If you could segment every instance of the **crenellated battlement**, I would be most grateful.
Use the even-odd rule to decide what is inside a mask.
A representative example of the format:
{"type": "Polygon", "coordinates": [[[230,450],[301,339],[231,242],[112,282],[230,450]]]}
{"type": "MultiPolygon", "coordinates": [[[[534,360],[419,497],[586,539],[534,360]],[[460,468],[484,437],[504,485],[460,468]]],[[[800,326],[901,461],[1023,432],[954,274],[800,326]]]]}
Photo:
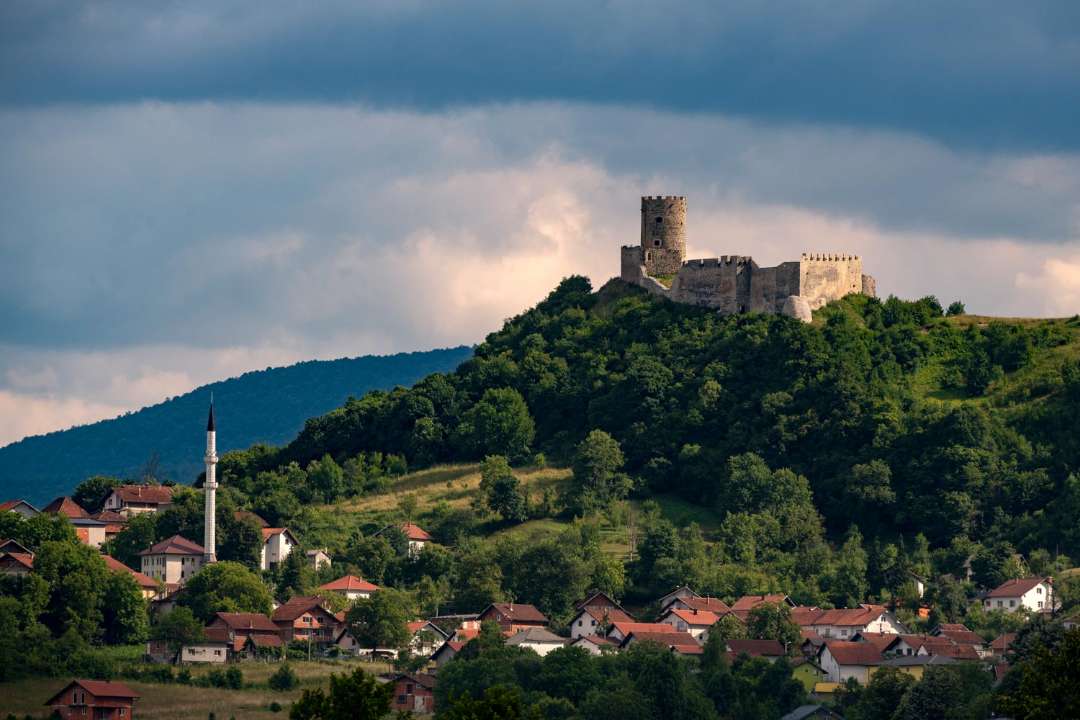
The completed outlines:
{"type": "Polygon", "coordinates": [[[803,252],[798,261],[786,262],[774,267],[759,267],[750,255],[727,255],[711,258],[685,260],[686,226],[686,196],[659,195],[641,197],[641,245],[621,246],[621,279],[674,301],[713,308],[724,314],[754,311],[787,314],[809,321],[812,311],[831,301],[853,293],[876,294],[876,284],[873,278],[862,273],[862,260],[858,254],[803,252]]]}

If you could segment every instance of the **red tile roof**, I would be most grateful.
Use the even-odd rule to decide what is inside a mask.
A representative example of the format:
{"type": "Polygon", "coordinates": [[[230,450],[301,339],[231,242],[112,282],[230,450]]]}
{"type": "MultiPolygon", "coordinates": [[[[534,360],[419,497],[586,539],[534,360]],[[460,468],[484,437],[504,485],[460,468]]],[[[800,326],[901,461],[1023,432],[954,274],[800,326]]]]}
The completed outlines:
{"type": "Polygon", "coordinates": [[[140,572],[136,571],[110,556],[103,554],[102,557],[109,569],[115,572],[124,572],[130,574],[141,588],[151,590],[157,590],[159,586],[156,580],[140,572]]]}
{"type": "Polygon", "coordinates": [[[793,622],[802,627],[813,625],[815,620],[825,611],[815,606],[797,606],[790,609],[790,615],[793,622]]]}
{"type": "Polygon", "coordinates": [[[89,518],[89,514],[70,497],[62,496],[55,499],[43,508],[42,512],[47,513],[54,513],[63,515],[69,518],[89,518]]]}
{"type": "Polygon", "coordinates": [[[287,534],[292,540],[294,544],[298,544],[296,538],[291,531],[286,528],[276,528],[262,527],[261,531],[264,544],[273,536],[281,534],[287,534]]]}
{"type": "Polygon", "coordinates": [[[744,653],[753,657],[779,657],[785,655],[784,647],[779,641],[766,639],[732,639],[727,641],[727,645],[730,651],[736,655],[744,653]]]}
{"type": "Polygon", "coordinates": [[[1047,580],[1045,577],[1030,577],[1025,578],[1009,580],[1000,585],[989,593],[986,597],[991,598],[1006,597],[1004,598],[1019,597],[1047,580]]]}
{"type": "Polygon", "coordinates": [[[1003,633],[993,640],[990,645],[991,649],[998,653],[1005,653],[1016,637],[1016,633],[1003,633]]]}
{"type": "Polygon", "coordinates": [[[201,556],[205,554],[205,550],[202,546],[179,535],[175,535],[171,537],[161,541],[150,548],[139,553],[140,556],[167,554],[168,555],[197,555],[201,556]]]}
{"type": "Polygon", "coordinates": [[[401,524],[400,528],[409,540],[414,541],[429,541],[433,539],[428,533],[418,526],[410,522],[401,524]]]}
{"type": "Polygon", "coordinates": [[[28,506],[31,509],[37,511],[37,509],[30,503],[20,499],[13,500],[10,500],[0,503],[0,511],[8,511],[21,504],[28,506]]]}
{"type": "Polygon", "coordinates": [[[690,610],[678,608],[672,608],[667,614],[672,615],[686,622],[688,625],[710,627],[720,620],[720,616],[715,613],[710,611],[690,610]]]}
{"type": "Polygon", "coordinates": [[[629,615],[620,608],[614,608],[598,606],[587,606],[580,608],[579,613],[587,613],[599,623],[634,622],[634,618],[629,615]]]}
{"type": "Polygon", "coordinates": [[[896,634],[872,633],[860,633],[857,640],[871,644],[880,652],[886,652],[890,647],[901,639],[901,636],[896,634]]]}
{"type": "Polygon", "coordinates": [[[581,610],[586,607],[612,607],[622,609],[620,604],[608,595],[602,591],[596,590],[592,590],[584,600],[575,603],[575,609],[581,610]]]}
{"type": "Polygon", "coordinates": [[[43,705],[68,705],[69,703],[61,699],[73,685],[78,685],[96,698],[121,698],[134,700],[140,696],[123,683],[110,681],[102,681],[75,679],[52,697],[43,705]]]}
{"type": "Polygon", "coordinates": [[[369,582],[351,575],[347,575],[335,580],[321,585],[318,589],[327,591],[346,592],[352,591],[359,592],[368,592],[379,591],[379,587],[369,582]]]}
{"type": "Polygon", "coordinates": [[[26,554],[32,554],[29,550],[17,541],[13,539],[0,539],[0,552],[16,552],[26,554]]]}
{"type": "Polygon", "coordinates": [[[112,491],[120,500],[126,503],[157,504],[171,504],[173,487],[161,485],[146,485],[130,484],[119,486],[112,491]]]}
{"type": "Polygon", "coordinates": [[[316,596],[298,596],[292,598],[285,603],[274,610],[272,617],[273,622],[292,621],[306,613],[318,608],[329,615],[335,617],[334,614],[323,605],[323,600],[316,596]]]}
{"type": "Polygon", "coordinates": [[[825,625],[847,627],[862,627],[874,621],[887,611],[884,606],[863,604],[858,608],[825,610],[811,624],[816,625],[825,625]]]}
{"type": "Polygon", "coordinates": [[[783,594],[768,594],[766,595],[749,595],[741,597],[730,607],[734,610],[750,610],[759,605],[767,603],[774,604],[782,604],[787,602],[787,596],[783,594]]]}
{"type": "Polygon", "coordinates": [[[936,629],[937,634],[950,639],[957,643],[972,645],[983,645],[984,641],[982,637],[962,624],[943,624],[936,629]]]}
{"type": "Polygon", "coordinates": [[[693,609],[713,612],[722,615],[731,611],[732,608],[718,598],[710,597],[690,597],[680,599],[682,603],[693,609]]]}
{"type": "Polygon", "coordinates": [[[828,650],[839,665],[853,665],[874,666],[879,664],[883,661],[883,657],[876,647],[869,643],[864,643],[847,641],[827,640],[824,647],[828,650]]]}
{"type": "Polygon", "coordinates": [[[480,614],[481,619],[491,611],[495,611],[511,622],[540,623],[546,624],[548,621],[547,617],[534,606],[529,604],[517,603],[493,603],[480,614]]]}
{"type": "Polygon", "coordinates": [[[617,630],[624,638],[630,634],[636,632],[667,633],[672,631],[672,626],[662,623],[615,622],[609,632],[609,636],[613,631],[617,630]]]}
{"type": "Polygon", "coordinates": [[[247,630],[274,633],[280,630],[268,616],[258,613],[238,613],[216,612],[216,621],[220,621],[226,627],[233,630],[247,630]]]}
{"type": "Polygon", "coordinates": [[[27,553],[5,552],[0,554],[0,561],[6,558],[10,558],[15,563],[24,567],[28,570],[33,570],[33,555],[27,553]]]}

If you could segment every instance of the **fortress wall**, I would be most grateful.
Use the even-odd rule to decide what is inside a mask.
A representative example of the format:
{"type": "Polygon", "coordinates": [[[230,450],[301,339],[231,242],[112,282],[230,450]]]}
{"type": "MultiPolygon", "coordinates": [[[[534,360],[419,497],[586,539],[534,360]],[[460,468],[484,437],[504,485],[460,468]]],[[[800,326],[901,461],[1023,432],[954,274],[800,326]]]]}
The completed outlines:
{"type": "Polygon", "coordinates": [[[799,292],[793,293],[804,297],[813,310],[819,309],[829,302],[852,293],[861,293],[863,289],[862,261],[858,256],[838,254],[803,254],[800,263],[800,275],[799,292]]]}
{"type": "Polygon", "coordinates": [[[638,284],[641,276],[642,256],[642,249],[638,246],[621,246],[621,253],[620,276],[623,281],[638,284]]]}
{"type": "Polygon", "coordinates": [[[723,313],[743,312],[750,309],[750,292],[753,262],[748,256],[725,256],[723,257],[688,261],[682,264],[672,285],[671,298],[679,302],[713,308],[723,313]]]}
{"type": "Polygon", "coordinates": [[[800,295],[800,262],[787,262],[775,267],[760,268],[754,265],[751,281],[751,297],[750,310],[755,311],[774,313],[781,311],[787,298],[792,295],[800,295]]]}

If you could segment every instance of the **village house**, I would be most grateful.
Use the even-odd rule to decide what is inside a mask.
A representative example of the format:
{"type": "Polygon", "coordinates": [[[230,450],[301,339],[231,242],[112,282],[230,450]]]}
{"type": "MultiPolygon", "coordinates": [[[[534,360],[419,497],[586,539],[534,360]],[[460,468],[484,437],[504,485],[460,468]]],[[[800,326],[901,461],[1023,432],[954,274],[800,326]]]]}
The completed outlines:
{"type": "Polygon", "coordinates": [[[200,663],[223,664],[227,662],[229,658],[230,643],[227,631],[222,628],[207,627],[203,632],[203,639],[196,643],[186,644],[181,647],[179,658],[179,663],[200,663]]]}
{"type": "Polygon", "coordinates": [[[658,607],[663,611],[673,602],[679,599],[696,598],[701,597],[693,589],[686,585],[682,585],[674,589],[660,598],[657,602],[658,607]]]}
{"type": "Polygon", "coordinates": [[[162,588],[159,582],[145,574],[134,570],[109,555],[103,554],[102,557],[109,569],[114,572],[130,574],[139,586],[142,597],[146,600],[152,599],[160,593],[162,588]]]}
{"type": "Polygon", "coordinates": [[[411,653],[418,656],[430,656],[444,643],[449,639],[449,635],[438,626],[428,620],[419,620],[406,624],[410,635],[408,646],[411,653]]]}
{"type": "Polygon", "coordinates": [[[324,567],[330,567],[332,563],[331,557],[324,548],[305,551],[305,556],[309,565],[317,571],[324,567]]]}
{"type": "Polygon", "coordinates": [[[982,637],[962,624],[942,624],[930,632],[932,636],[946,637],[957,645],[966,646],[970,646],[981,658],[990,654],[982,637]]]}
{"type": "Polygon", "coordinates": [[[672,609],[693,610],[705,611],[714,613],[718,616],[723,616],[732,612],[732,608],[719,598],[699,596],[700,597],[675,598],[665,606],[661,608],[661,613],[672,609]]]}
{"type": "Polygon", "coordinates": [[[139,553],[141,560],[141,572],[168,586],[181,585],[200,570],[203,564],[205,552],[202,546],[179,535],[174,535],[139,553]]]}
{"type": "Polygon", "coordinates": [[[126,528],[128,518],[115,511],[109,510],[103,510],[92,515],[91,519],[104,523],[104,536],[106,541],[111,540],[126,528]]]}
{"type": "Polygon", "coordinates": [[[1053,595],[1052,578],[1044,577],[1031,577],[1019,579],[1009,580],[1003,583],[986,595],[983,602],[985,610],[1003,610],[1011,612],[1026,610],[1033,612],[1042,612],[1056,609],[1058,604],[1053,595]]]}
{"type": "Polygon", "coordinates": [[[103,510],[111,510],[125,516],[147,512],[160,512],[172,504],[173,487],[161,485],[149,485],[129,484],[116,487],[106,498],[103,505],[103,510]]]}
{"type": "Polygon", "coordinates": [[[827,680],[826,674],[815,659],[802,656],[798,656],[790,659],[790,663],[793,669],[792,674],[793,678],[802,683],[807,693],[812,693],[818,684],[827,680]]]}
{"type": "Polygon", "coordinates": [[[600,655],[604,653],[617,650],[617,644],[608,638],[596,635],[583,635],[573,640],[569,643],[570,647],[576,647],[581,648],[592,655],[600,655]]]}
{"type": "Polygon", "coordinates": [[[13,512],[27,519],[28,519],[40,514],[40,511],[31,504],[20,499],[6,501],[0,504],[0,512],[13,512]]]}
{"type": "Polygon", "coordinates": [[[609,629],[606,637],[616,642],[621,643],[632,633],[670,633],[675,631],[669,624],[663,623],[614,622],[609,629]]]}
{"type": "Polygon", "coordinates": [[[432,538],[427,532],[418,526],[410,522],[407,522],[401,525],[401,530],[405,535],[408,542],[408,555],[411,557],[417,557],[426,545],[432,538]]]}
{"type": "Polygon", "coordinates": [[[434,694],[435,678],[429,675],[404,673],[393,676],[390,682],[394,683],[394,691],[391,709],[394,711],[418,714],[429,714],[434,712],[434,694]]]}
{"type": "Polygon", "coordinates": [[[1003,657],[1008,652],[1009,648],[1015,640],[1017,633],[1003,633],[990,642],[989,648],[992,655],[999,658],[1003,657]]]}
{"type": "Polygon", "coordinates": [[[42,509],[41,513],[49,513],[61,515],[70,519],[81,518],[89,518],[89,514],[71,498],[66,496],[60,496],[52,501],[42,509]]]}
{"type": "Polygon", "coordinates": [[[232,657],[251,659],[259,657],[280,655],[283,645],[280,627],[267,616],[257,613],[239,613],[217,612],[215,617],[207,627],[206,634],[212,631],[224,633],[232,657]]]}
{"type": "Polygon", "coordinates": [[[548,618],[534,606],[529,604],[515,603],[492,603],[477,617],[481,621],[495,621],[502,630],[515,632],[532,627],[545,627],[548,623],[548,618]]]}
{"type": "Polygon", "coordinates": [[[260,566],[262,570],[271,570],[286,559],[293,549],[299,545],[298,541],[291,531],[286,528],[261,528],[263,543],[260,554],[260,566]]]}
{"type": "Polygon", "coordinates": [[[823,638],[850,639],[859,633],[874,633],[893,634],[906,633],[907,629],[902,625],[892,612],[880,605],[861,604],[858,608],[823,610],[814,616],[800,614],[798,624],[811,630],[823,638]]]}
{"type": "Polygon", "coordinates": [[[467,643],[453,640],[447,640],[431,657],[431,661],[435,663],[436,667],[441,667],[454,658],[467,643]]]}
{"type": "Polygon", "coordinates": [[[620,649],[625,649],[636,643],[643,642],[655,643],[668,648],[673,652],[682,655],[701,655],[702,647],[689,633],[673,631],[668,625],[667,630],[660,632],[636,631],[630,633],[620,644],[620,649]]]}
{"type": "Polygon", "coordinates": [[[323,600],[318,597],[306,597],[298,596],[291,599],[274,610],[271,619],[278,628],[282,639],[286,643],[294,641],[307,642],[321,646],[330,645],[339,638],[344,624],[342,620],[323,604],[323,600]]]}
{"type": "Polygon", "coordinates": [[[351,601],[359,599],[366,599],[379,590],[378,586],[352,575],[346,576],[319,586],[319,591],[331,592],[342,596],[351,601]]]}
{"type": "Polygon", "coordinates": [[[886,658],[880,663],[880,667],[891,667],[911,676],[920,681],[927,666],[952,664],[958,661],[954,658],[942,655],[909,655],[886,658]]]}
{"type": "Polygon", "coordinates": [[[563,647],[567,644],[567,639],[559,636],[542,627],[532,627],[519,631],[506,640],[506,645],[531,649],[542,657],[554,650],[563,647]]]}
{"type": "Polygon", "coordinates": [[[107,541],[107,523],[88,517],[83,518],[68,518],[75,530],[76,536],[80,542],[98,550],[107,541]]]}
{"type": "Polygon", "coordinates": [[[981,656],[980,652],[968,644],[959,644],[946,637],[940,636],[909,634],[902,634],[897,636],[895,641],[887,647],[884,652],[900,656],[939,655],[964,660],[979,660],[981,656]]]}
{"type": "Polygon", "coordinates": [[[616,602],[602,592],[596,592],[576,605],[578,612],[572,619],[570,623],[570,635],[572,639],[590,635],[602,635],[613,622],[634,622],[633,618],[616,602]]]}
{"type": "Polygon", "coordinates": [[[819,664],[826,674],[828,681],[842,684],[851,678],[864,685],[868,683],[873,673],[884,659],[876,647],[869,643],[830,639],[825,641],[818,658],[819,664]]]}
{"type": "Polygon", "coordinates": [[[710,611],[703,611],[695,609],[688,609],[669,607],[666,613],[661,617],[660,622],[669,625],[679,632],[687,632],[702,644],[707,640],[708,631],[721,617],[710,611]]]}
{"type": "Polygon", "coordinates": [[[130,720],[133,715],[134,701],[140,697],[126,685],[119,682],[76,679],[69,683],[44,704],[52,709],[63,720],[130,720]]]}
{"type": "Polygon", "coordinates": [[[27,553],[7,551],[2,551],[0,554],[0,575],[28,575],[33,569],[33,553],[27,553]]]}
{"type": "Polygon", "coordinates": [[[774,661],[786,655],[784,646],[778,640],[760,639],[731,639],[726,642],[726,651],[733,657],[744,655],[751,657],[760,657],[770,661],[774,661]]]}
{"type": "Polygon", "coordinates": [[[831,710],[828,706],[820,704],[809,704],[801,706],[782,716],[779,720],[843,720],[842,716],[831,710]]]}
{"type": "Polygon", "coordinates": [[[730,612],[739,619],[745,622],[749,615],[750,611],[757,607],[764,605],[785,605],[790,608],[796,607],[794,603],[786,594],[765,594],[763,595],[748,595],[738,598],[730,607],[730,612]]]}

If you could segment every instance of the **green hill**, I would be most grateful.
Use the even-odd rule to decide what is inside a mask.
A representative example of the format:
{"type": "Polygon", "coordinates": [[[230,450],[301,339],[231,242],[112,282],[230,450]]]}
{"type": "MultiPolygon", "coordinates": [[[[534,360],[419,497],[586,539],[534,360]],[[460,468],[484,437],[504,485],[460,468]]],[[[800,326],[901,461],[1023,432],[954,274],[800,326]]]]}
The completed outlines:
{"type": "Polygon", "coordinates": [[[471,355],[470,348],[460,348],[300,363],[290,366],[249,372],[235,378],[212,383],[166,401],[117,418],[25,439],[0,449],[0,497],[19,497],[41,504],[61,494],[70,494],[76,485],[92,473],[135,478],[148,468],[159,478],[190,483],[202,469],[205,414],[211,391],[217,403],[220,450],[244,448],[256,443],[282,444],[294,438],[306,418],[324,413],[353,396],[359,396],[372,389],[408,385],[431,373],[451,370],[471,355]]]}
{"type": "MultiPolygon", "coordinates": [[[[1054,574],[1080,555],[1080,481],[1075,476],[1080,448],[1068,421],[1080,407],[1080,319],[1018,320],[946,315],[933,297],[913,302],[852,296],[818,311],[812,325],[773,315],[721,316],[709,310],[666,302],[616,280],[594,292],[585,278],[568,278],[538,306],[506,322],[452,372],[430,374],[407,389],[374,390],[308,422],[284,447],[257,446],[224,454],[220,466],[219,521],[225,538],[234,508],[252,509],[274,525],[290,526],[307,547],[327,547],[335,559],[331,574],[355,572],[373,582],[411,590],[425,612],[473,610],[498,597],[533,603],[558,621],[567,621],[575,600],[590,587],[600,587],[640,607],[682,581],[716,597],[782,590],[801,603],[832,607],[911,596],[910,574],[929,577],[941,616],[993,632],[1009,625],[965,615],[975,591],[1029,572],[1054,574]],[[413,563],[382,527],[409,517],[433,534],[437,548],[413,563]],[[477,463],[501,455],[516,465],[513,472],[492,459],[486,481],[477,463]],[[947,577],[965,577],[969,566],[975,583],[960,588],[947,577]]],[[[201,501],[192,491],[158,521],[154,536],[201,535],[201,501]]]]}

